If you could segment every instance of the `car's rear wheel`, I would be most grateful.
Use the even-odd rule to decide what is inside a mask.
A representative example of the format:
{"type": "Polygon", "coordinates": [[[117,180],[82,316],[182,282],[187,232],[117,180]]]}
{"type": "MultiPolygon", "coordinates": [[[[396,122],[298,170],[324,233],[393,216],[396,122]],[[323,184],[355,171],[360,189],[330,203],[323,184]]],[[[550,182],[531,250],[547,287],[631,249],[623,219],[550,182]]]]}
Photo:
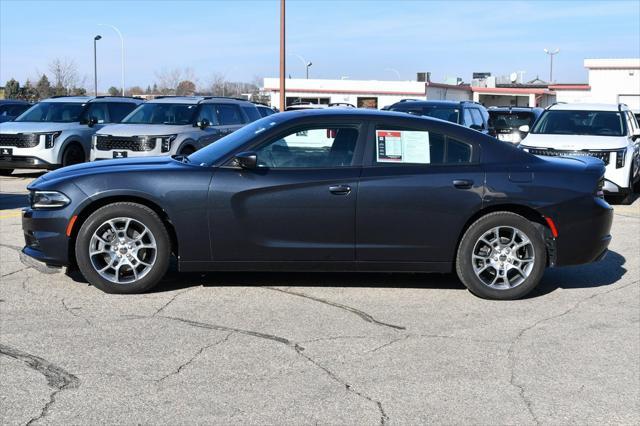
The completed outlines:
{"type": "Polygon", "coordinates": [[[136,203],[120,202],[105,206],[92,213],[82,225],[77,236],[75,250],[78,267],[85,278],[94,286],[108,293],[138,293],[147,291],[156,285],[166,272],[169,265],[171,249],[169,237],[166,228],[156,213],[148,207],[136,203]]]}
{"type": "Polygon", "coordinates": [[[459,245],[456,261],[456,267],[459,278],[470,291],[480,297],[490,299],[509,300],[523,297],[536,287],[543,275],[546,264],[546,248],[541,234],[529,220],[517,214],[509,212],[494,212],[481,217],[468,228],[459,245]]]}
{"type": "Polygon", "coordinates": [[[12,174],[14,170],[15,169],[0,169],[0,176],[8,176],[12,174]]]}
{"type": "Polygon", "coordinates": [[[62,160],[62,166],[64,167],[72,165],[79,164],[85,162],[85,155],[83,150],[81,146],[76,143],[73,143],[66,147],[63,153],[62,160]]]}
{"type": "Polygon", "coordinates": [[[179,155],[183,155],[187,156],[192,154],[196,151],[195,150],[192,146],[186,146],[180,150],[179,155]]]}

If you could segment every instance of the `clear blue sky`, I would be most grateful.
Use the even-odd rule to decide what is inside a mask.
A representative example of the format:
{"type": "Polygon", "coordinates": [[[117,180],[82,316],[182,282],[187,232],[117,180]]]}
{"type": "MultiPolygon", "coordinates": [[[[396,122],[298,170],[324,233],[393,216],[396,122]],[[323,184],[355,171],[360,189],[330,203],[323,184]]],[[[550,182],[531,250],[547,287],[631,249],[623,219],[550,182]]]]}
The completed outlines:
{"type": "MultiPolygon", "coordinates": [[[[431,71],[433,81],[441,81],[447,76],[459,76],[468,82],[473,71],[490,71],[496,75],[525,70],[525,79],[548,77],[548,60],[542,49],[546,47],[560,47],[555,63],[555,81],[580,82],[587,81],[582,59],[590,57],[640,57],[640,1],[477,1],[334,1],[288,0],[287,7],[288,73],[297,78],[304,76],[304,67],[296,54],[312,61],[311,76],[320,78],[397,79],[389,68],[397,69],[403,79],[415,79],[415,71],[431,71]]],[[[250,81],[255,76],[278,76],[279,1],[22,1],[0,0],[0,84],[13,77],[23,81],[47,70],[47,64],[55,57],[72,57],[90,87],[93,80],[93,36],[100,33],[104,38],[99,43],[99,89],[103,90],[120,82],[120,42],[113,30],[97,25],[104,22],[119,27],[125,36],[127,86],[153,84],[157,70],[188,66],[194,70],[199,84],[208,84],[214,73],[226,74],[228,79],[250,81]]]]}

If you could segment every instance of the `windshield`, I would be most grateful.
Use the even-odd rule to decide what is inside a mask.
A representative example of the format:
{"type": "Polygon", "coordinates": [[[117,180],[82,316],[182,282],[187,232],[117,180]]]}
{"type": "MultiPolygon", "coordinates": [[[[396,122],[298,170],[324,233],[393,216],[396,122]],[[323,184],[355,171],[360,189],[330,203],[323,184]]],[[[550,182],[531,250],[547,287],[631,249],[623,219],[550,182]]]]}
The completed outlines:
{"type": "Polygon", "coordinates": [[[251,123],[207,146],[195,152],[188,157],[190,163],[199,164],[205,166],[213,164],[223,157],[239,148],[256,136],[278,124],[280,120],[274,116],[270,116],[251,123]]]}
{"type": "Polygon", "coordinates": [[[411,114],[431,117],[455,123],[458,123],[459,119],[459,109],[453,107],[437,106],[431,105],[433,106],[403,106],[395,108],[392,108],[392,110],[410,113],[411,114]]]}
{"type": "Polygon", "coordinates": [[[156,124],[179,125],[185,125],[193,123],[194,116],[197,109],[197,104],[186,104],[182,103],[178,104],[160,103],[146,103],[141,105],[133,111],[126,117],[122,121],[122,123],[131,124],[156,124]]]}
{"type": "Polygon", "coordinates": [[[530,112],[499,112],[489,111],[489,127],[499,130],[507,130],[516,129],[523,125],[527,125],[531,126],[533,124],[534,114],[530,112]]]}
{"type": "Polygon", "coordinates": [[[532,131],[535,134],[571,134],[601,136],[620,136],[624,135],[625,131],[623,120],[620,112],[608,111],[581,111],[559,110],[547,110],[536,123],[532,131]]]}
{"type": "Polygon", "coordinates": [[[40,102],[29,109],[14,120],[18,122],[78,122],[86,103],[43,102],[40,102]]]}

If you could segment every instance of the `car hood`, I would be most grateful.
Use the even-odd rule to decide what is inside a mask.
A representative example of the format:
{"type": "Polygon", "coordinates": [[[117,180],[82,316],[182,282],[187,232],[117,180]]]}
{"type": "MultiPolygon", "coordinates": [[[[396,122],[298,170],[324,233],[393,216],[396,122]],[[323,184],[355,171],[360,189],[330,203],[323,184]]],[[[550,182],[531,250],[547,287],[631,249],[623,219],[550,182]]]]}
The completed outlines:
{"type": "Polygon", "coordinates": [[[577,135],[559,135],[537,134],[530,134],[520,143],[524,147],[549,148],[560,150],[596,150],[617,149],[626,147],[628,143],[627,137],[599,136],[577,135]]]}
{"type": "Polygon", "coordinates": [[[67,123],[43,122],[18,122],[13,121],[0,124],[0,133],[6,134],[29,133],[37,133],[61,131],[82,127],[82,125],[77,122],[67,123]]]}
{"type": "Polygon", "coordinates": [[[106,174],[110,173],[167,169],[192,165],[179,162],[168,156],[159,156],[155,157],[142,157],[126,159],[107,160],[90,162],[66,167],[49,172],[41,176],[29,185],[28,189],[37,188],[40,184],[78,178],[89,175],[106,174]]]}
{"type": "Polygon", "coordinates": [[[155,124],[151,125],[143,124],[113,124],[104,127],[96,133],[100,135],[106,135],[126,137],[135,136],[155,136],[176,134],[194,130],[196,128],[191,125],[173,125],[155,124]]]}

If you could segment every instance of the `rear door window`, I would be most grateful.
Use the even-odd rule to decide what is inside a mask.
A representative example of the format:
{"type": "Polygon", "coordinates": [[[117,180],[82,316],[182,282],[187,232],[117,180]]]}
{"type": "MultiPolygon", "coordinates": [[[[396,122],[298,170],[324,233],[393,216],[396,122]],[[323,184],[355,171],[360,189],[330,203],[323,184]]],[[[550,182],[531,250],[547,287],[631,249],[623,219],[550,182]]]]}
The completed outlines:
{"type": "Polygon", "coordinates": [[[219,124],[218,117],[216,111],[216,105],[212,104],[208,104],[204,103],[206,104],[201,104],[199,113],[198,114],[197,122],[201,122],[205,119],[208,120],[210,125],[214,126],[219,124]]]}
{"type": "Polygon", "coordinates": [[[376,165],[403,164],[415,165],[420,164],[459,164],[472,162],[472,145],[459,141],[440,133],[402,128],[394,128],[378,126],[376,130],[376,150],[374,160],[376,165]]]}
{"type": "Polygon", "coordinates": [[[217,113],[219,121],[221,125],[236,125],[244,123],[239,107],[237,105],[229,104],[217,104],[217,113]]]}
{"type": "Polygon", "coordinates": [[[252,105],[245,105],[247,106],[242,106],[242,109],[245,113],[249,119],[250,122],[255,121],[261,118],[261,116],[256,107],[252,105]]]}

